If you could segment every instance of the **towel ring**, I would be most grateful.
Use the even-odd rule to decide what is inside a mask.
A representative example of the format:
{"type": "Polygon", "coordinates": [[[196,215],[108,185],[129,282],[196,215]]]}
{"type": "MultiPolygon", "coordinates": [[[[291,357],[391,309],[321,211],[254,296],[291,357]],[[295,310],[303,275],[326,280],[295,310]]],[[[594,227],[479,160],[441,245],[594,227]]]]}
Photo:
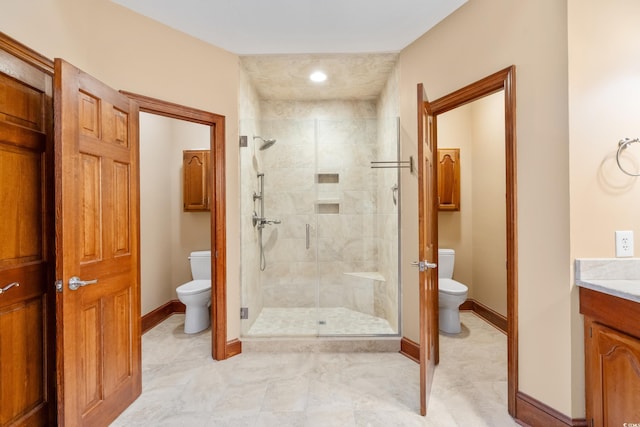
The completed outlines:
{"type": "Polygon", "coordinates": [[[618,166],[622,172],[630,176],[634,176],[635,177],[640,176],[640,173],[631,173],[624,169],[621,164],[619,157],[622,151],[627,148],[628,145],[636,142],[640,142],[640,138],[635,138],[633,139],[629,138],[625,138],[620,140],[618,144],[618,149],[616,155],[616,159],[618,166]]]}

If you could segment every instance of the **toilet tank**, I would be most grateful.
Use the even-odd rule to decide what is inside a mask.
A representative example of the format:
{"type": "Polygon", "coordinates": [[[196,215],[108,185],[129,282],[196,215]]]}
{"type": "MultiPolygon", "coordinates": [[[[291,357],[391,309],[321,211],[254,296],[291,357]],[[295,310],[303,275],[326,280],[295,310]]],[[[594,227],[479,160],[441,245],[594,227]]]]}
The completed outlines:
{"type": "Polygon", "coordinates": [[[205,251],[197,251],[191,252],[189,257],[191,269],[192,276],[193,280],[207,279],[211,280],[211,250],[205,251]]]}
{"type": "Polygon", "coordinates": [[[438,277],[452,279],[454,267],[455,257],[455,251],[452,249],[446,249],[440,248],[438,251],[438,277]]]}

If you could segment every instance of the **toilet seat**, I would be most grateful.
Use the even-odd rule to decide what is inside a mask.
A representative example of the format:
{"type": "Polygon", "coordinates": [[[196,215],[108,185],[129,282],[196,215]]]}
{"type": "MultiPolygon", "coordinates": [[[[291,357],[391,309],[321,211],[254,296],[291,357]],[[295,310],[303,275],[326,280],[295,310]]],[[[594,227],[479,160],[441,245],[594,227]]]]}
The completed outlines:
{"type": "Polygon", "coordinates": [[[439,290],[448,294],[457,296],[466,294],[468,290],[466,286],[452,279],[443,278],[439,278],[439,287],[438,285],[439,290]]]}
{"type": "Polygon", "coordinates": [[[211,280],[205,279],[200,279],[196,280],[193,280],[182,285],[177,288],[176,291],[184,295],[192,295],[200,293],[207,291],[211,289],[211,280]]]}

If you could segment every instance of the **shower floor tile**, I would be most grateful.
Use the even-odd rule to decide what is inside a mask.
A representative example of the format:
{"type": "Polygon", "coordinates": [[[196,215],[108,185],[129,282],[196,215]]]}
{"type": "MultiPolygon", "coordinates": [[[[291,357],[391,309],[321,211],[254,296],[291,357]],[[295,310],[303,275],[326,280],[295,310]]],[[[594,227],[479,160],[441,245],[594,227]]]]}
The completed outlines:
{"type": "Polygon", "coordinates": [[[293,336],[313,336],[322,335],[326,336],[345,335],[388,335],[397,333],[390,325],[387,320],[345,308],[341,307],[333,307],[329,308],[263,308],[260,314],[245,336],[252,337],[293,336]]]}

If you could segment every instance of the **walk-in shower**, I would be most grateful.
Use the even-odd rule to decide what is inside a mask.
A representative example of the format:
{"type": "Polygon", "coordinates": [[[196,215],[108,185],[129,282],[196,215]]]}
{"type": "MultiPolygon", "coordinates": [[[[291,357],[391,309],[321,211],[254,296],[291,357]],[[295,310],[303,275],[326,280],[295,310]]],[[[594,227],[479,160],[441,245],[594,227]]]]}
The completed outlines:
{"type": "MultiPolygon", "coordinates": [[[[372,169],[371,164],[376,161],[398,161],[398,122],[396,118],[379,119],[374,117],[320,118],[267,118],[249,123],[240,123],[241,133],[268,134],[273,139],[253,138],[262,143],[240,149],[242,234],[241,258],[242,266],[242,334],[246,337],[299,336],[397,336],[399,332],[399,284],[398,275],[399,169],[372,169]],[[264,216],[278,219],[279,226],[271,227],[272,222],[264,216]]],[[[279,109],[269,110],[266,105],[263,109],[264,116],[273,117],[279,109]]]]}

